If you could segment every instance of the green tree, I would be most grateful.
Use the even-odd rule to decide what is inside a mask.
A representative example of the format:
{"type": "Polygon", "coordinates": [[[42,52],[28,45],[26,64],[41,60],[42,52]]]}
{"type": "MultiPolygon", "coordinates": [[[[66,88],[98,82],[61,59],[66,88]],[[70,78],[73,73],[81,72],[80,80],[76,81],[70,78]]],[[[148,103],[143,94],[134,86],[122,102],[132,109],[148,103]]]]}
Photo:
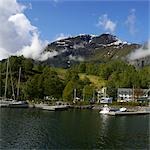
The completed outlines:
{"type": "Polygon", "coordinates": [[[51,96],[55,98],[59,98],[58,99],[62,97],[62,93],[64,86],[60,79],[56,76],[54,77],[49,76],[45,78],[44,81],[44,95],[47,96],[51,96]]]}
{"type": "Polygon", "coordinates": [[[94,89],[94,87],[90,85],[85,85],[83,89],[83,92],[84,100],[89,101],[91,101],[93,97],[94,89]]]}
{"type": "Polygon", "coordinates": [[[33,64],[33,63],[32,59],[24,59],[22,62],[23,70],[27,73],[28,73],[32,72],[33,64]]]}
{"type": "Polygon", "coordinates": [[[84,63],[80,63],[78,66],[78,71],[81,73],[85,73],[86,71],[86,64],[84,63]]]}
{"type": "Polygon", "coordinates": [[[75,88],[75,82],[72,80],[68,82],[63,91],[63,100],[66,101],[73,101],[73,92],[75,88]]]}
{"type": "Polygon", "coordinates": [[[37,74],[35,75],[27,81],[26,86],[24,90],[25,93],[24,94],[27,99],[32,99],[41,97],[40,96],[39,90],[38,86],[39,88],[38,84],[40,76],[41,75],[37,74]]]}

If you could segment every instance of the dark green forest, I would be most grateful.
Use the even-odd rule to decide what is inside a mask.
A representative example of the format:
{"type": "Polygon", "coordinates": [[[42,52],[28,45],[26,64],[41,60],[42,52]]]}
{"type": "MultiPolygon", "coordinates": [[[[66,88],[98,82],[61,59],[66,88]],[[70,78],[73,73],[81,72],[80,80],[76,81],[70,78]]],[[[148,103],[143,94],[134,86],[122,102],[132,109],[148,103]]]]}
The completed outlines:
{"type": "MultiPolygon", "coordinates": [[[[107,88],[107,92],[110,97],[116,99],[117,89],[118,87],[131,88],[133,87],[138,88],[148,88],[150,84],[150,66],[146,66],[141,69],[138,69],[131,65],[119,60],[111,61],[107,63],[96,64],[92,63],[86,63],[82,62],[71,67],[67,69],[51,67],[52,66],[45,65],[39,62],[34,61],[31,59],[27,59],[22,56],[18,57],[17,56],[13,56],[9,58],[8,80],[7,93],[7,98],[12,98],[12,86],[13,84],[15,94],[16,96],[17,91],[19,71],[20,66],[21,68],[21,73],[20,84],[19,89],[20,87],[19,99],[24,100],[34,100],[43,99],[47,96],[53,99],[60,100],[69,101],[73,101],[73,90],[76,89],[77,91],[77,96],[82,99],[84,90],[85,95],[84,100],[89,101],[92,97],[93,91],[96,93],[97,88],[101,88],[102,86],[97,87],[96,83],[92,83],[90,77],[94,76],[99,79],[97,84],[101,84],[102,81],[107,88]],[[84,76],[84,78],[81,78],[81,75],[84,76]]],[[[4,96],[6,77],[7,60],[2,60],[0,63],[0,97],[4,96]]]]}

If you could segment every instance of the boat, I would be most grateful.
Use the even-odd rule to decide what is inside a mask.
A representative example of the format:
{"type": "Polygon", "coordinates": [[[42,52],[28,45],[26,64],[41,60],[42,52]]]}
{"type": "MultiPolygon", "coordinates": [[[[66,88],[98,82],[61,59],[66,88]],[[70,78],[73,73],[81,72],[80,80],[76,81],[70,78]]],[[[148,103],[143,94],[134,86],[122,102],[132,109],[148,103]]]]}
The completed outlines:
{"type": "Polygon", "coordinates": [[[8,107],[13,108],[28,108],[29,106],[29,104],[25,101],[18,100],[19,98],[19,92],[20,82],[21,70],[21,66],[19,69],[19,75],[18,82],[17,95],[17,100],[13,100],[12,103],[10,103],[8,107]]]}
{"type": "Polygon", "coordinates": [[[110,107],[109,109],[108,105],[104,105],[104,106],[100,112],[98,113],[102,114],[106,114],[110,112],[110,107]]]}
{"type": "MultiPolygon", "coordinates": [[[[7,98],[6,94],[7,96],[7,88],[8,80],[8,76],[9,62],[9,57],[7,60],[6,74],[5,87],[4,96],[2,97],[0,97],[0,107],[8,107],[10,103],[11,104],[12,103],[12,99],[8,98],[7,98]]],[[[11,79],[12,89],[13,95],[14,97],[14,93],[12,81],[12,77],[11,75],[11,79]]],[[[11,73],[11,68],[10,71],[11,73]]]]}
{"type": "Polygon", "coordinates": [[[11,102],[12,104],[12,100],[7,99],[6,101],[6,99],[2,99],[1,101],[0,99],[0,107],[8,107],[11,102]]]}
{"type": "Polygon", "coordinates": [[[127,110],[127,108],[123,107],[119,109],[113,109],[109,108],[107,104],[105,104],[101,111],[98,113],[103,114],[107,114],[111,112],[126,112],[127,110]]]}
{"type": "Polygon", "coordinates": [[[127,110],[127,108],[123,107],[118,110],[121,112],[126,112],[127,110]]]}
{"type": "Polygon", "coordinates": [[[114,109],[109,108],[108,105],[104,105],[104,106],[100,112],[98,113],[103,114],[114,116],[130,115],[143,115],[150,114],[150,113],[149,109],[147,112],[147,110],[137,111],[127,111],[127,108],[123,107],[119,109],[114,110],[114,109]]]}
{"type": "Polygon", "coordinates": [[[13,100],[12,103],[9,104],[8,107],[13,108],[28,108],[29,106],[29,104],[25,101],[19,101],[13,100]]]}
{"type": "Polygon", "coordinates": [[[21,70],[21,66],[19,69],[19,75],[18,82],[17,95],[17,99],[15,99],[15,95],[13,82],[12,77],[11,70],[11,66],[10,69],[10,75],[12,90],[12,95],[13,99],[11,99],[7,98],[7,86],[8,76],[9,70],[8,72],[9,68],[9,57],[7,60],[6,76],[5,87],[5,91],[4,96],[5,97],[1,98],[0,103],[0,107],[15,107],[13,108],[17,107],[24,108],[30,107],[28,106],[29,104],[25,101],[20,101],[19,98],[19,88],[20,84],[21,70]]]}

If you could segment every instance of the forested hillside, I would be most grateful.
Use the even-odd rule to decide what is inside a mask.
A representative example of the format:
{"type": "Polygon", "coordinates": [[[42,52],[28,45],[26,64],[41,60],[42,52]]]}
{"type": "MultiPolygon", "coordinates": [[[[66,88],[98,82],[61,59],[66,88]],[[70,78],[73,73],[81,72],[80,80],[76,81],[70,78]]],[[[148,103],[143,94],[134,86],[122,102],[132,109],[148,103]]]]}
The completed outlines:
{"type": "MultiPolygon", "coordinates": [[[[21,74],[20,95],[20,99],[24,100],[43,99],[47,96],[58,100],[71,101],[73,100],[73,90],[77,88],[77,96],[82,99],[83,89],[85,93],[85,100],[89,101],[92,97],[94,91],[103,87],[103,86],[107,86],[109,96],[116,98],[116,94],[117,88],[121,87],[132,88],[133,86],[136,88],[148,88],[150,83],[150,66],[145,67],[141,69],[137,69],[133,66],[125,63],[125,62],[118,60],[111,61],[107,63],[96,64],[94,63],[85,63],[83,62],[79,64],[75,65],[68,69],[56,68],[41,64],[36,62],[31,59],[27,59],[23,57],[12,56],[9,59],[8,84],[7,97],[12,98],[12,83],[14,87],[15,95],[16,95],[18,83],[19,69],[21,66],[21,74]]],[[[5,85],[6,77],[7,60],[2,60],[0,63],[0,97],[4,96],[5,85]]]]}

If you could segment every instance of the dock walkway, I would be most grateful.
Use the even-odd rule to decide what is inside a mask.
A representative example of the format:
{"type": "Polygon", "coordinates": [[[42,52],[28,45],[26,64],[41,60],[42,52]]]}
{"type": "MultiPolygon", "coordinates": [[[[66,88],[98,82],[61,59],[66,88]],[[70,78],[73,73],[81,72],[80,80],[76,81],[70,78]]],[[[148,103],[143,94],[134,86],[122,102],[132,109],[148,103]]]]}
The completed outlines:
{"type": "Polygon", "coordinates": [[[137,111],[135,112],[110,112],[106,114],[113,116],[120,115],[139,115],[150,114],[150,111],[137,111]]]}

